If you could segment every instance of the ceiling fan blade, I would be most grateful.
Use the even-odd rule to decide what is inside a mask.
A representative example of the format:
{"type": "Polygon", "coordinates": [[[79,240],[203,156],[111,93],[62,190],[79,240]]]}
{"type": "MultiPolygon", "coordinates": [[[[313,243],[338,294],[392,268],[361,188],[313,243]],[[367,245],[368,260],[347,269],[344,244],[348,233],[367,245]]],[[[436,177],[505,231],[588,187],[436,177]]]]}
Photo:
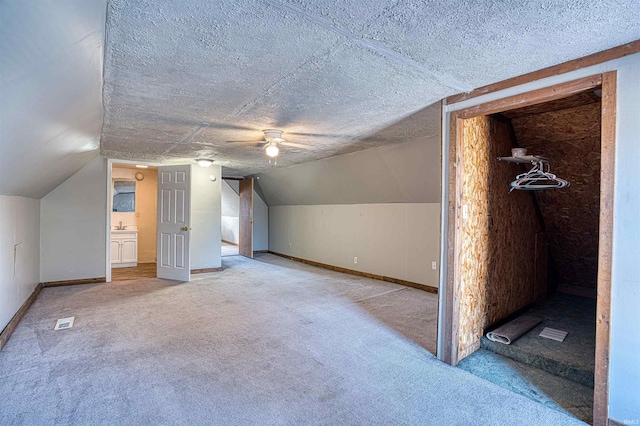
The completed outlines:
{"type": "Polygon", "coordinates": [[[308,137],[329,138],[339,138],[348,139],[349,137],[348,135],[340,134],[318,133],[314,133],[292,132],[288,132],[285,134],[290,135],[303,136],[308,137]]]}
{"type": "Polygon", "coordinates": [[[296,148],[304,149],[309,150],[315,150],[316,148],[312,146],[308,145],[299,144],[290,142],[280,142],[281,145],[288,146],[296,148]]]}
{"type": "Polygon", "coordinates": [[[226,141],[226,143],[248,143],[257,144],[264,143],[267,141],[243,141],[229,140],[231,141],[226,141]]]}

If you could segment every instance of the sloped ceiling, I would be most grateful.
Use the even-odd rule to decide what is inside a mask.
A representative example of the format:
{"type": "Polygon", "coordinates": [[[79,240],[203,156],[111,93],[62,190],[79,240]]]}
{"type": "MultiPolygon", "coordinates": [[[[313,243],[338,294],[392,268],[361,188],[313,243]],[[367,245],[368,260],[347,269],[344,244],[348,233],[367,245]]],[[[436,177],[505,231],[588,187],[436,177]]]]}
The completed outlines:
{"type": "Polygon", "coordinates": [[[438,103],[411,116],[375,135],[376,140],[386,138],[385,134],[401,132],[409,142],[389,144],[361,151],[272,170],[253,176],[265,202],[270,206],[279,205],[357,204],[378,203],[438,203],[440,192],[440,137],[439,132],[440,104],[438,103]]]}
{"type": "Polygon", "coordinates": [[[41,198],[69,177],[99,153],[99,142],[103,117],[102,94],[103,46],[107,0],[41,0],[35,1],[3,0],[0,6],[0,194],[41,198]]]}
{"type": "MultiPolygon", "coordinates": [[[[636,0],[623,0],[615,3],[574,0],[559,2],[477,0],[455,3],[445,0],[428,1],[378,0],[350,2],[342,0],[280,0],[188,1],[110,0],[108,9],[105,66],[105,123],[100,147],[104,155],[124,159],[181,162],[200,157],[214,157],[228,175],[245,175],[273,170],[262,151],[251,145],[227,144],[227,140],[261,140],[263,128],[284,129],[287,140],[316,146],[316,152],[284,148],[277,164],[281,167],[395,143],[409,142],[429,136],[411,131],[399,124],[411,125],[410,117],[446,96],[604,50],[640,38],[640,3],[636,0]]],[[[424,132],[440,131],[424,128],[424,132]]]]}

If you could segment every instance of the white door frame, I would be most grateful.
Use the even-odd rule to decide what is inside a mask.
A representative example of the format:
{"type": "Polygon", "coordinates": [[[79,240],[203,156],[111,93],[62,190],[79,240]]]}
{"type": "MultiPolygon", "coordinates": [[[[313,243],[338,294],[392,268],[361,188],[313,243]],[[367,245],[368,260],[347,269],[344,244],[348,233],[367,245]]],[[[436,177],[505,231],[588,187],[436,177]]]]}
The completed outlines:
{"type": "Polygon", "coordinates": [[[142,165],[159,167],[163,165],[162,163],[154,162],[143,162],[128,160],[124,160],[107,158],[106,190],[107,196],[106,205],[107,209],[106,214],[105,227],[106,245],[105,243],[106,255],[105,263],[106,273],[105,271],[106,282],[111,282],[112,280],[110,244],[111,238],[111,215],[113,207],[113,202],[111,190],[112,180],[112,169],[114,164],[119,164],[142,165]]]}

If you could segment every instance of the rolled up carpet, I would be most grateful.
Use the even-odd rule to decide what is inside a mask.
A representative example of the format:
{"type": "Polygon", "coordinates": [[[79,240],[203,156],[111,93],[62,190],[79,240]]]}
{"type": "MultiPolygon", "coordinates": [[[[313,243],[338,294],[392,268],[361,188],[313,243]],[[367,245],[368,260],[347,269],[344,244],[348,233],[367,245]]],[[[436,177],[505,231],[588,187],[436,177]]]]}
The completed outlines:
{"type": "Polygon", "coordinates": [[[542,319],[538,317],[523,315],[487,333],[486,336],[489,340],[500,343],[506,344],[510,344],[530,330],[542,322],[542,319]]]}

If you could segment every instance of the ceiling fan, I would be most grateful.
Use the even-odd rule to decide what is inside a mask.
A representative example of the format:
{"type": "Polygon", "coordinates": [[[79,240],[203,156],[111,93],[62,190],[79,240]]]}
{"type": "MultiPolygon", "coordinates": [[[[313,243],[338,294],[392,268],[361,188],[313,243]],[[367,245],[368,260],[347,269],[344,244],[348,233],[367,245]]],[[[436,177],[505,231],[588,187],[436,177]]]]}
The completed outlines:
{"type": "Polygon", "coordinates": [[[309,150],[316,150],[313,146],[289,142],[282,138],[283,130],[267,129],[263,130],[264,136],[264,141],[226,141],[229,143],[248,143],[261,145],[266,151],[267,156],[274,158],[278,156],[279,152],[279,146],[286,146],[309,150]]]}

